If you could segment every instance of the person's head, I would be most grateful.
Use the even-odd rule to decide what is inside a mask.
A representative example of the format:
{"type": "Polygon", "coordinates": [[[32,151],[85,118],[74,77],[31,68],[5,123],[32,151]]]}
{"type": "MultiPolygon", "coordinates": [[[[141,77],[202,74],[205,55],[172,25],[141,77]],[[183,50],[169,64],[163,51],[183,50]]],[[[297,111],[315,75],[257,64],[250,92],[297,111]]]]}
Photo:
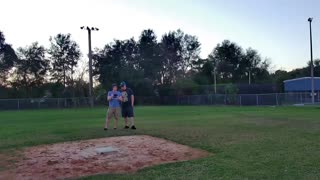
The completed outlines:
{"type": "Polygon", "coordinates": [[[117,91],[118,89],[117,84],[113,83],[115,84],[112,84],[112,89],[113,91],[117,91]]]}
{"type": "Polygon", "coordinates": [[[126,90],[126,84],[123,80],[120,84],[121,90],[126,90]]]}

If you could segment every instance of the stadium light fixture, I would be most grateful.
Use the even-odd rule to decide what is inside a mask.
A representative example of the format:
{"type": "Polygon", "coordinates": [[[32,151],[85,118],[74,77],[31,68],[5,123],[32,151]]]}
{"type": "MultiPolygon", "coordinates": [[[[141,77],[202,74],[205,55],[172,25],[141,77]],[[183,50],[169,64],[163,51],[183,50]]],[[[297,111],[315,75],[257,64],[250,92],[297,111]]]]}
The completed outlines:
{"type": "Polygon", "coordinates": [[[89,61],[89,92],[90,106],[92,107],[94,106],[93,95],[93,81],[92,68],[93,70],[92,65],[92,57],[91,40],[91,32],[94,31],[98,31],[99,29],[95,27],[81,26],[80,29],[85,30],[87,30],[88,34],[88,41],[89,51],[88,55],[89,61]]]}

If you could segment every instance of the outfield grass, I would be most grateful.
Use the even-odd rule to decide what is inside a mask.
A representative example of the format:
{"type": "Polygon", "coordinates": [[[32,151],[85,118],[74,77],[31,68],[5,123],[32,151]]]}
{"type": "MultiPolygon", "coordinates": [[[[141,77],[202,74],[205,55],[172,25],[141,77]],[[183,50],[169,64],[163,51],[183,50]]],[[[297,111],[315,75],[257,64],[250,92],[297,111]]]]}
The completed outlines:
{"type": "Polygon", "coordinates": [[[84,178],[82,179],[104,179],[108,178],[129,179],[291,179],[320,179],[320,108],[314,107],[203,107],[184,106],[186,107],[136,107],[136,123],[138,130],[134,131],[121,129],[104,132],[103,127],[106,110],[101,108],[89,109],[52,110],[12,111],[0,112],[0,152],[10,152],[14,149],[42,144],[102,137],[139,134],[146,134],[171,140],[183,144],[209,151],[213,154],[207,158],[186,162],[182,162],[157,166],[142,170],[135,174],[123,175],[102,175],[84,178]]]}

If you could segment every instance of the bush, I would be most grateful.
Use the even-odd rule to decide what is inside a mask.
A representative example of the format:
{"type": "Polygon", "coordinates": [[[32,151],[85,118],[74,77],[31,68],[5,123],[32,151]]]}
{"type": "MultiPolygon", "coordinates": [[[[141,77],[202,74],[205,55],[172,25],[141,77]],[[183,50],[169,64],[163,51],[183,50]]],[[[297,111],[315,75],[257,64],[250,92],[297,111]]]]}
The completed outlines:
{"type": "Polygon", "coordinates": [[[199,92],[199,85],[195,83],[192,79],[181,79],[177,81],[173,86],[176,92],[176,95],[189,95],[198,94],[199,92]]]}
{"type": "Polygon", "coordinates": [[[238,93],[239,89],[237,88],[238,87],[233,84],[227,84],[225,87],[225,94],[229,94],[233,95],[238,93]]]}
{"type": "Polygon", "coordinates": [[[235,95],[237,95],[239,90],[238,90],[237,86],[236,86],[232,84],[227,84],[225,87],[225,93],[227,96],[226,103],[229,104],[236,104],[237,96],[235,95]]]}

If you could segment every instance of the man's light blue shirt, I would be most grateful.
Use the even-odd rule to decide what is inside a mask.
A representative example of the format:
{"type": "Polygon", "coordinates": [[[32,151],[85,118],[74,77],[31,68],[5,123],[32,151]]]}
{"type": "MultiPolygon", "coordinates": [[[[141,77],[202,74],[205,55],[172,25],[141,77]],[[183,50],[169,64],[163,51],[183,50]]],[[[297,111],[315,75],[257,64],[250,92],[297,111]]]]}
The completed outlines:
{"type": "Polygon", "coordinates": [[[120,102],[118,98],[121,97],[121,93],[118,91],[109,91],[108,93],[108,97],[111,96],[112,96],[111,100],[109,100],[109,107],[114,108],[120,107],[120,102]]]}

